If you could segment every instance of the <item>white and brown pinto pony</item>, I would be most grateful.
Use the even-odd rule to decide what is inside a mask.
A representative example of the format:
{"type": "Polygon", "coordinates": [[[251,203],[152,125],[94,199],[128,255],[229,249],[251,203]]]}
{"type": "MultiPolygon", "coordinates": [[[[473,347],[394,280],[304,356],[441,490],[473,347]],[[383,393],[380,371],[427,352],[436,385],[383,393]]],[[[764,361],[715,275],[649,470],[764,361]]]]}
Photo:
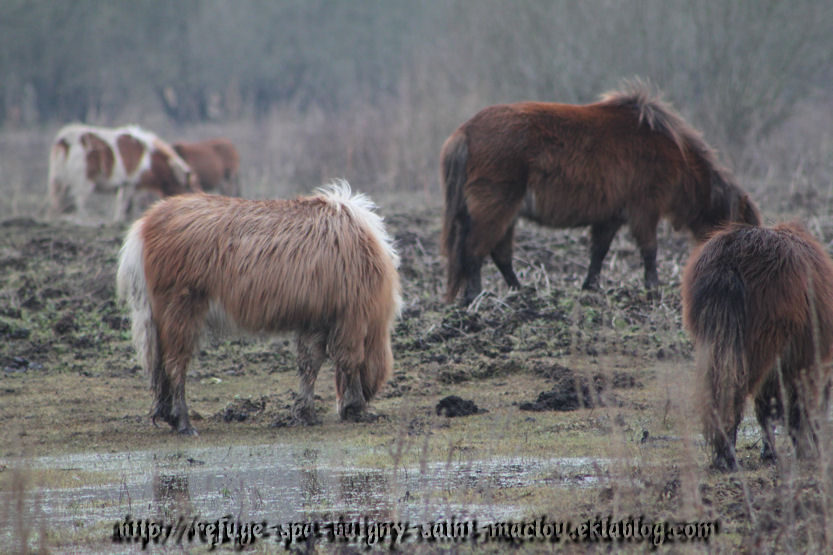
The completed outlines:
{"type": "Polygon", "coordinates": [[[200,187],[207,192],[211,191],[228,196],[240,196],[239,171],[239,155],[237,150],[229,140],[224,138],[215,138],[196,142],[175,142],[172,146],[182,159],[186,161],[198,178],[200,187]]]}
{"type": "Polygon", "coordinates": [[[89,197],[94,193],[118,193],[114,220],[121,221],[126,219],[131,209],[136,192],[142,190],[149,191],[161,197],[199,191],[199,185],[190,167],[174,150],[171,146],[151,132],[134,125],[115,128],[107,128],[78,124],[72,124],[62,128],[55,137],[50,154],[48,183],[51,209],[54,214],[63,214],[77,209],[84,215],[89,197]]]}
{"type": "Polygon", "coordinates": [[[206,194],[176,196],[157,203],[131,227],[121,250],[117,279],[118,293],[131,307],[133,340],[142,366],[148,371],[155,396],[152,419],[162,418],[181,434],[196,434],[189,420],[185,398],[185,375],[202,330],[237,330],[254,333],[296,331],[301,392],[293,408],[293,418],[302,423],[315,423],[313,392],[318,370],[328,355],[334,362],[338,412],[342,420],[363,420],[365,406],[391,374],[393,360],[389,333],[401,303],[397,255],[371,200],[362,195],[351,195],[348,183],[341,181],[321,190],[318,195],[290,200],[257,201],[206,194]]]}

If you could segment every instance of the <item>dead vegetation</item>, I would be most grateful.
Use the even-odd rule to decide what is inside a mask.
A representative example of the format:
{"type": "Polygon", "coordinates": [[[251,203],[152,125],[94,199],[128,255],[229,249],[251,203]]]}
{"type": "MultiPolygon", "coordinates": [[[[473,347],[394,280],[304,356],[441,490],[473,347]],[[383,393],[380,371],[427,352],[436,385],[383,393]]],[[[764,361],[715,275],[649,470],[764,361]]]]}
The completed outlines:
{"type": "MultiPolygon", "coordinates": [[[[394,333],[395,372],[371,408],[381,416],[376,423],[337,424],[331,387],[322,389],[317,407],[324,425],[301,429],[290,424],[295,391],[295,355],[290,340],[241,339],[205,342],[189,380],[193,419],[201,419],[201,442],[302,440],[353,442],[402,446],[400,454],[372,459],[383,469],[411,459],[429,461],[461,456],[482,459],[514,453],[536,456],[593,457],[600,460],[589,487],[567,488],[570,472],[552,474],[535,488],[462,489],[455,494],[495,505],[514,504],[527,507],[527,514],[577,520],[602,515],[644,514],[653,519],[720,520],[720,532],[708,546],[717,549],[814,551],[830,546],[830,465],[798,465],[790,455],[773,467],[759,463],[757,434],[741,435],[738,445],[742,471],[727,475],[710,473],[690,399],[691,345],[680,324],[679,273],[688,253],[688,238],[661,228],[659,266],[662,285],[657,299],[649,300],[641,287],[641,263],[635,247],[626,236],[615,239],[600,293],[585,293],[578,289],[587,261],[584,231],[554,231],[523,223],[517,237],[517,267],[523,289],[508,291],[494,267],[486,266],[483,293],[468,309],[442,304],[443,260],[438,256],[439,208],[418,198],[379,200],[401,254],[405,304],[394,333]]],[[[152,398],[130,347],[125,310],[115,302],[113,286],[116,257],[125,227],[91,227],[17,219],[3,221],[0,242],[0,418],[6,461],[36,454],[178,445],[182,440],[150,425],[147,414],[152,398]]],[[[20,477],[8,461],[0,471],[5,511],[20,512],[8,503],[25,503],[29,515],[38,513],[37,483],[20,477]]],[[[36,548],[45,541],[32,517],[3,536],[36,548]]],[[[833,229],[822,228],[824,241],[833,241],[833,229]]],[[[790,452],[788,440],[779,435],[785,454],[790,452]]],[[[322,383],[331,382],[325,365],[322,383]]]]}

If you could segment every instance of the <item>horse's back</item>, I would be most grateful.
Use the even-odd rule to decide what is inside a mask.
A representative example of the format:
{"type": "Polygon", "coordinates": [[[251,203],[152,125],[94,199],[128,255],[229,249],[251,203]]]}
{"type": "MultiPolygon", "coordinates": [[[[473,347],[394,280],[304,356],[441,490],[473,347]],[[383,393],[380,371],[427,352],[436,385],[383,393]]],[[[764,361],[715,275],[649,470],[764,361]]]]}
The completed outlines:
{"type": "MultiPolygon", "coordinates": [[[[831,351],[828,339],[833,340],[833,263],[820,245],[804,227],[796,223],[787,223],[770,228],[737,224],[726,227],[716,233],[693,253],[683,280],[684,305],[696,305],[698,301],[693,292],[703,289],[705,283],[732,274],[743,283],[744,305],[749,328],[750,340],[756,343],[789,334],[795,341],[808,341],[810,334],[820,334],[825,340],[822,354],[827,357],[831,351]]],[[[687,315],[693,310],[692,306],[685,306],[687,315]]]]}

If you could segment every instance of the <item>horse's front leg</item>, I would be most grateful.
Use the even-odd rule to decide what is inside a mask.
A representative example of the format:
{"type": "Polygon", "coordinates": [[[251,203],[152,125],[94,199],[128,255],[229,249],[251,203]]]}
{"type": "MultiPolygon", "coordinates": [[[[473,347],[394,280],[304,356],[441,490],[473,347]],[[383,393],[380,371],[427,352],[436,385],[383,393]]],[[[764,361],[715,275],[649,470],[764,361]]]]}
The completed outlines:
{"type": "Polygon", "coordinates": [[[297,357],[299,369],[300,387],[300,394],[292,409],[293,420],[299,424],[310,425],[319,423],[314,410],[314,387],[320,368],[326,357],[326,334],[320,332],[300,331],[297,338],[297,357]]]}
{"type": "Polygon", "coordinates": [[[650,296],[659,288],[659,282],[657,268],[657,228],[659,219],[658,215],[645,212],[639,215],[639,219],[630,221],[630,228],[633,236],[636,241],[640,251],[644,267],[644,277],[645,287],[650,296]]]}
{"type": "Polygon", "coordinates": [[[590,263],[587,275],[582,286],[583,290],[598,290],[599,286],[599,278],[603,262],[609,250],[610,245],[615,235],[623,223],[623,220],[617,218],[609,220],[591,225],[591,240],[590,263]]]}

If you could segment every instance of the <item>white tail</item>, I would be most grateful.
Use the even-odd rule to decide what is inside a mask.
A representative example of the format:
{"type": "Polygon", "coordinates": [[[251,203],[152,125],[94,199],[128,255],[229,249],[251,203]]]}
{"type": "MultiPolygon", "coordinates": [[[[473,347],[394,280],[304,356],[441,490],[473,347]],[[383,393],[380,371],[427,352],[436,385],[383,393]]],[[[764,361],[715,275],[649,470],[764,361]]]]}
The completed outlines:
{"type": "Polygon", "coordinates": [[[144,243],[142,237],[142,219],[132,225],[120,252],[117,276],[117,296],[128,303],[131,313],[133,343],[138,355],[140,364],[149,375],[154,392],[159,386],[160,374],[162,367],[159,357],[158,332],[153,320],[151,306],[144,269],[143,257],[144,253],[144,243]]]}

